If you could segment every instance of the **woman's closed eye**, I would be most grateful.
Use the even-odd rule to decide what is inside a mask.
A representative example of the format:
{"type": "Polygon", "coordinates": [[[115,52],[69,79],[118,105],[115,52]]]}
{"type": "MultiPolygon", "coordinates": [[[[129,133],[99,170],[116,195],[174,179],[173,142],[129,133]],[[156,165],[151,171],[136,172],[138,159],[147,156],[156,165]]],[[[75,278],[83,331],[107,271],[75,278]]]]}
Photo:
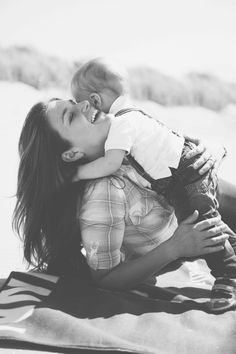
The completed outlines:
{"type": "Polygon", "coordinates": [[[71,124],[74,118],[74,112],[70,112],[68,116],[68,123],[71,124]]]}

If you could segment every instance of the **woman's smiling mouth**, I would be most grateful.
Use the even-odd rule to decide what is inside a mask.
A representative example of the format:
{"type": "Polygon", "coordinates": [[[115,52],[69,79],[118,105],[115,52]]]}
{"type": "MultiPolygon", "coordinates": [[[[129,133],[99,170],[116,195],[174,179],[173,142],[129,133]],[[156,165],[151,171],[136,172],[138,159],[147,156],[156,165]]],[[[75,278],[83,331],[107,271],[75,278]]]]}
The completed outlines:
{"type": "Polygon", "coordinates": [[[101,112],[100,112],[96,110],[94,110],[92,114],[90,122],[93,124],[97,119],[99,115],[101,112]]]}
{"type": "Polygon", "coordinates": [[[110,119],[109,115],[110,116],[109,114],[105,114],[104,112],[97,110],[93,107],[91,111],[90,110],[89,115],[87,119],[89,122],[90,123],[92,124],[101,123],[99,122],[109,117],[110,119]]]}

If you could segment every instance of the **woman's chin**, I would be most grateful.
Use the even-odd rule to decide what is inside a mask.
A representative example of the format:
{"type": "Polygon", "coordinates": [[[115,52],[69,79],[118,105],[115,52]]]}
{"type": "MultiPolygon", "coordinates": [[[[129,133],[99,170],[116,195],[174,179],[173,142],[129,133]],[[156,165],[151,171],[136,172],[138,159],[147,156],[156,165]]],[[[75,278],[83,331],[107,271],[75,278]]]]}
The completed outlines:
{"type": "Polygon", "coordinates": [[[93,124],[95,125],[100,123],[104,121],[110,121],[112,116],[111,114],[107,114],[102,112],[99,112],[98,117],[97,115],[96,120],[93,124]]]}

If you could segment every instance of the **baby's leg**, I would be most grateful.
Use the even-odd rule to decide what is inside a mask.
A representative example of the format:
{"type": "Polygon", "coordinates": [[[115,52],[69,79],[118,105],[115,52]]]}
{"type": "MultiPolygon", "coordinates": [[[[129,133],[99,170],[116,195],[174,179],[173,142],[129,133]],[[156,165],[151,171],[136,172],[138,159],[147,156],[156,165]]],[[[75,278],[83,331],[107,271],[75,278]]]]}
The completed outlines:
{"type": "MultiPolygon", "coordinates": [[[[224,249],[222,251],[209,254],[204,257],[212,273],[216,280],[211,293],[211,298],[209,304],[209,311],[219,313],[236,307],[236,257],[234,249],[227,239],[224,249]]],[[[214,217],[220,215],[218,209],[219,204],[216,198],[216,190],[214,180],[211,176],[205,176],[205,177],[186,186],[187,202],[190,211],[198,210],[200,214],[200,220],[214,217]]],[[[229,236],[235,241],[235,234],[229,229],[229,236]]],[[[179,197],[175,200],[176,204],[176,210],[179,210],[178,205],[181,201],[179,197]]]]}
{"type": "MultiPolygon", "coordinates": [[[[195,210],[199,210],[199,220],[211,218],[219,216],[219,202],[217,198],[218,182],[216,171],[213,169],[209,171],[203,176],[198,173],[199,172],[192,167],[197,157],[190,159],[185,158],[186,153],[193,147],[187,143],[183,151],[182,157],[177,170],[173,171],[173,180],[171,189],[174,199],[175,207],[178,220],[180,220],[186,217],[186,210],[190,214],[195,210]],[[185,204],[185,209],[181,204],[185,204]]],[[[212,272],[213,276],[217,277],[225,275],[236,278],[236,256],[233,248],[228,241],[225,244],[225,249],[219,252],[206,256],[206,260],[212,272]]],[[[234,241],[236,236],[235,236],[234,232],[230,230],[229,234],[234,241]]]]}
{"type": "MultiPolygon", "coordinates": [[[[199,220],[211,218],[219,215],[219,202],[217,198],[217,177],[214,170],[211,171],[203,176],[200,176],[187,161],[183,158],[178,169],[174,174],[175,185],[180,185],[177,189],[177,193],[174,194],[175,206],[180,218],[184,216],[181,214],[181,208],[177,207],[183,202],[183,196],[186,201],[186,205],[189,209],[189,213],[199,210],[199,220]]],[[[205,256],[205,259],[212,273],[216,278],[216,281],[212,291],[210,305],[209,307],[212,312],[221,312],[236,307],[236,257],[234,249],[228,241],[226,240],[224,250],[205,256]]],[[[233,246],[236,237],[233,231],[229,230],[228,232],[233,246]]]]}
{"type": "MultiPolygon", "coordinates": [[[[185,186],[191,211],[195,210],[199,210],[199,220],[201,220],[215,217],[220,215],[218,209],[219,203],[216,197],[216,178],[210,174],[208,174],[201,179],[195,182],[185,186]]],[[[236,256],[233,248],[228,241],[226,241],[224,250],[206,256],[205,258],[210,269],[214,277],[225,276],[232,277],[236,278],[236,256]]],[[[229,230],[229,235],[235,240],[235,235],[233,231],[229,230]]]]}
{"type": "MultiPolygon", "coordinates": [[[[219,202],[219,211],[221,215],[223,220],[227,223],[232,230],[236,233],[236,185],[235,185],[224,180],[219,178],[218,182],[217,193],[217,198],[219,202]]],[[[235,246],[235,252],[236,250],[236,244],[235,246]]]]}

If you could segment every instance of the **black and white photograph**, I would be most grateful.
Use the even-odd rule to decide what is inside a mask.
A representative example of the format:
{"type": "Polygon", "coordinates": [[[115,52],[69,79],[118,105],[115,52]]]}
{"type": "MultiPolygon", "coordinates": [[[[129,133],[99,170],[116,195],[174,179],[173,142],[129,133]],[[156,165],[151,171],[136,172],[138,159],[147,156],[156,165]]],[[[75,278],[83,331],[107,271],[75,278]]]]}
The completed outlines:
{"type": "Polygon", "coordinates": [[[236,46],[236,1],[229,0],[0,0],[0,216],[0,354],[90,354],[94,353],[179,354],[236,354],[236,46]]]}

